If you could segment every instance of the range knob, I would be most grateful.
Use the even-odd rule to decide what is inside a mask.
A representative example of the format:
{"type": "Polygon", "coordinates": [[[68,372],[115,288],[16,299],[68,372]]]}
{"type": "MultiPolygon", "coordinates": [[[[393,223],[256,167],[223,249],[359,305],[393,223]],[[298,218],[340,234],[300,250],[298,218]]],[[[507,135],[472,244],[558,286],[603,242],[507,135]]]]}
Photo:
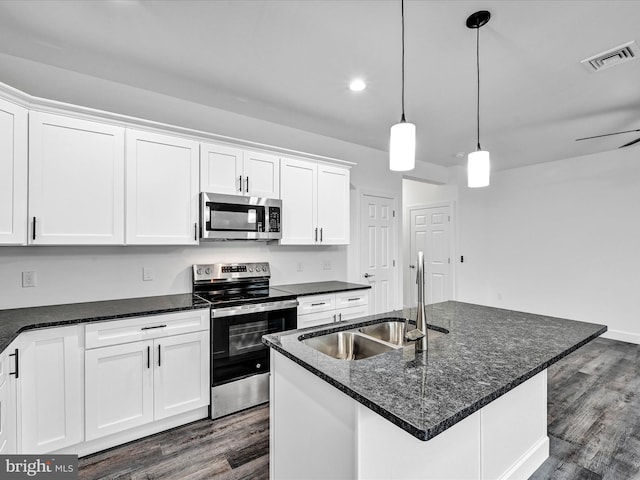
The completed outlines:
{"type": "Polygon", "coordinates": [[[261,364],[259,363],[257,363],[256,366],[257,369],[261,368],[261,364]]]}
{"type": "Polygon", "coordinates": [[[200,275],[202,275],[203,271],[203,269],[202,268],[198,268],[197,270],[197,274],[200,275]]]}
{"type": "Polygon", "coordinates": [[[251,268],[248,269],[250,273],[253,272],[253,268],[249,267],[251,268]]]}
{"type": "Polygon", "coordinates": [[[267,267],[265,266],[263,266],[262,269],[263,272],[266,272],[267,271],[267,267]]]}
{"type": "Polygon", "coordinates": [[[211,268],[207,267],[205,271],[206,274],[209,275],[211,274],[211,268]]]}

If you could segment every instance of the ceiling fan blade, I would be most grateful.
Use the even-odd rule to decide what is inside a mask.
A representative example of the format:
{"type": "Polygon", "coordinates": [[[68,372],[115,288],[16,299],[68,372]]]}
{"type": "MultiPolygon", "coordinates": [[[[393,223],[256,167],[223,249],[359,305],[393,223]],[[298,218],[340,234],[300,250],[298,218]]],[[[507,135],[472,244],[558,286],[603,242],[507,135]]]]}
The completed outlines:
{"type": "Polygon", "coordinates": [[[622,148],[633,145],[634,144],[640,142],[640,137],[636,139],[617,148],[622,148]]]}
{"type": "Polygon", "coordinates": [[[590,139],[603,137],[621,134],[625,133],[640,132],[640,129],[635,129],[633,130],[632,130],[617,132],[606,134],[599,135],[587,137],[576,139],[576,141],[578,141],[590,139]]]}

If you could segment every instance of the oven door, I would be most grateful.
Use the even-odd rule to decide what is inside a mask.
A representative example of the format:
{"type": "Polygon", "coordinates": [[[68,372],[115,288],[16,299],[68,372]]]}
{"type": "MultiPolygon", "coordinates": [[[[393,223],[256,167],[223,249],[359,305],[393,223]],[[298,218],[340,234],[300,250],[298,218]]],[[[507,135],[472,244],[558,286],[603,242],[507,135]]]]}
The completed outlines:
{"type": "Polygon", "coordinates": [[[297,300],[286,300],[282,301],[212,310],[212,386],[220,385],[249,376],[269,371],[269,349],[262,342],[262,336],[268,334],[297,328],[297,300]]]}

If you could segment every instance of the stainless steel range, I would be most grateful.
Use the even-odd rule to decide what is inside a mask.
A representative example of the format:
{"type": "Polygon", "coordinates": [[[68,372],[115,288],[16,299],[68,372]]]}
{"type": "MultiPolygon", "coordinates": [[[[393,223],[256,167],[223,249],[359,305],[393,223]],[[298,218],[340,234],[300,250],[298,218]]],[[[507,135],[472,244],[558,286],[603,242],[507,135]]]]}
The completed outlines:
{"type": "Polygon", "coordinates": [[[269,350],[261,341],[262,335],[296,328],[298,303],[295,295],[269,288],[270,271],[269,264],[265,263],[241,263],[193,265],[193,292],[212,303],[211,312],[211,343],[212,347],[211,380],[212,391],[211,418],[217,418],[268,401],[269,397],[269,350]]]}

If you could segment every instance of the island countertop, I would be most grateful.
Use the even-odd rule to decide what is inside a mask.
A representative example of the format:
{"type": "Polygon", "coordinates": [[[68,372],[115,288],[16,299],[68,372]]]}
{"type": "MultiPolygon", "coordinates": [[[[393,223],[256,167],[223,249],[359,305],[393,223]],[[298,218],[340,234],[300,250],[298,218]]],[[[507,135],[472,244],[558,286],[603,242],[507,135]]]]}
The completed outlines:
{"type": "Polygon", "coordinates": [[[452,301],[426,306],[427,321],[430,327],[449,333],[429,341],[428,355],[416,355],[413,345],[361,360],[349,361],[333,359],[302,343],[302,339],[380,322],[386,317],[407,317],[415,320],[415,309],[379,314],[345,322],[263,336],[264,343],[419,439],[429,440],[605,332],[607,327],[602,325],[452,301]]]}

